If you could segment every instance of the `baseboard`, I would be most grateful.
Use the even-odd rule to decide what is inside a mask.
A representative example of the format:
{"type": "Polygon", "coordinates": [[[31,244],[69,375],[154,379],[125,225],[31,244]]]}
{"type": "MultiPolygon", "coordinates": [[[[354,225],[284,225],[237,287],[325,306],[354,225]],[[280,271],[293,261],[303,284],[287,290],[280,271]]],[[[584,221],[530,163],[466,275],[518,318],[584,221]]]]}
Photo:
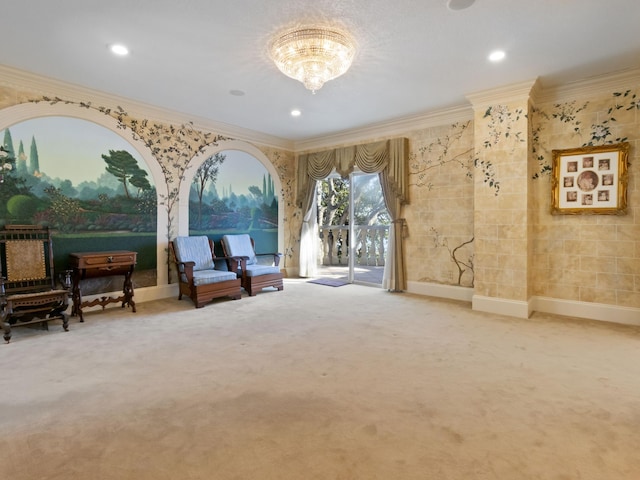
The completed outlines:
{"type": "Polygon", "coordinates": [[[635,308],[618,306],[605,304],[565,300],[545,297],[533,297],[530,302],[534,311],[588,319],[602,321],[624,324],[640,326],[640,308],[635,308]]]}
{"type": "Polygon", "coordinates": [[[473,289],[468,287],[455,286],[424,282],[408,281],[406,292],[422,295],[468,302],[472,302],[473,289]]]}
{"type": "Polygon", "coordinates": [[[422,295],[470,302],[473,310],[521,318],[529,318],[533,312],[547,313],[593,320],[640,326],[640,309],[613,305],[565,300],[546,297],[533,297],[528,301],[520,301],[475,295],[472,288],[423,282],[411,282],[407,283],[407,292],[422,295]]]}
{"type": "Polygon", "coordinates": [[[520,318],[529,318],[532,312],[530,302],[524,301],[519,301],[507,299],[482,296],[480,295],[473,295],[472,302],[472,309],[478,311],[510,316],[520,318]]]}

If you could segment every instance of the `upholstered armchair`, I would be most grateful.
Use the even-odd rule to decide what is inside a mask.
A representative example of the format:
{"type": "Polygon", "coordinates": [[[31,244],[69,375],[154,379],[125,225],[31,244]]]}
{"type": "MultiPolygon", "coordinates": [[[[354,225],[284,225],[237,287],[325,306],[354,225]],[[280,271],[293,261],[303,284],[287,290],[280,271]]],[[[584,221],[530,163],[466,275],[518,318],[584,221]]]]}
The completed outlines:
{"type": "Polygon", "coordinates": [[[255,296],[257,292],[267,287],[273,287],[280,291],[283,290],[283,275],[279,268],[279,262],[282,255],[277,253],[256,254],[254,240],[247,234],[240,234],[236,235],[224,235],[221,240],[222,247],[227,260],[229,270],[237,273],[242,282],[242,286],[250,296],[255,296]]]}
{"type": "Polygon", "coordinates": [[[181,300],[183,295],[189,296],[197,308],[201,308],[213,299],[227,296],[233,299],[241,299],[241,281],[234,272],[227,271],[216,268],[213,243],[207,236],[178,236],[170,244],[170,250],[178,271],[179,283],[179,295],[177,299],[181,300]]]}

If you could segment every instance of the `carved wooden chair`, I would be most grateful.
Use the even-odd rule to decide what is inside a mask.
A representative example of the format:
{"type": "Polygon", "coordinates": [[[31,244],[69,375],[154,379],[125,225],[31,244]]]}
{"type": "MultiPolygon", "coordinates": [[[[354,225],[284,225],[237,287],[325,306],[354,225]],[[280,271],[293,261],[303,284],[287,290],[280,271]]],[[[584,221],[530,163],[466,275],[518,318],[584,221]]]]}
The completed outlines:
{"type": "Polygon", "coordinates": [[[242,294],[241,282],[235,273],[216,268],[216,260],[224,262],[225,259],[215,258],[213,242],[207,236],[178,236],[170,244],[171,256],[177,267],[179,280],[179,295],[177,299],[181,300],[183,295],[189,296],[195,304],[196,308],[200,308],[215,298],[228,296],[234,299],[240,299],[242,294]]]}
{"type": "Polygon", "coordinates": [[[242,287],[248,292],[249,296],[255,296],[257,292],[267,287],[274,287],[279,291],[283,290],[283,275],[279,268],[279,262],[282,255],[278,253],[266,253],[256,254],[254,239],[247,234],[224,235],[221,240],[222,247],[227,260],[229,270],[236,272],[242,281],[242,287]]]}
{"type": "Polygon", "coordinates": [[[6,225],[0,232],[0,319],[4,332],[4,340],[9,344],[12,334],[11,327],[40,324],[48,331],[48,321],[61,320],[64,331],[68,331],[68,315],[64,312],[68,308],[71,283],[71,271],[66,271],[60,279],[62,288],[56,288],[59,282],[54,273],[54,260],[50,228],[27,225],[6,225]]]}

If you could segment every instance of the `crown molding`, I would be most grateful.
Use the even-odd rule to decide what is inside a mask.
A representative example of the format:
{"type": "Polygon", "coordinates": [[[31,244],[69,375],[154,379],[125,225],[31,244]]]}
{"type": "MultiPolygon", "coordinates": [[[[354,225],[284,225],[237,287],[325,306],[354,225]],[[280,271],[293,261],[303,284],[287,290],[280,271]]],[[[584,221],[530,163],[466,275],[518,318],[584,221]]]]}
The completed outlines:
{"type": "Polygon", "coordinates": [[[343,131],[335,134],[311,138],[294,142],[295,153],[302,153],[306,151],[317,151],[346,144],[355,144],[376,139],[404,135],[412,131],[445,125],[461,121],[473,120],[473,112],[468,104],[448,108],[416,115],[403,117],[383,122],[372,124],[361,128],[343,131]]]}
{"type": "Polygon", "coordinates": [[[538,94],[539,87],[537,78],[535,79],[526,81],[468,94],[466,97],[471,103],[475,111],[483,111],[489,106],[497,104],[521,101],[529,101],[534,93],[538,94]]]}
{"type": "Polygon", "coordinates": [[[568,98],[574,98],[589,97],[605,93],[610,93],[617,89],[628,89],[630,84],[640,84],[640,68],[634,68],[587,78],[582,80],[555,86],[544,87],[536,99],[538,103],[556,102],[568,98]]]}
{"type": "Polygon", "coordinates": [[[543,82],[536,79],[473,93],[466,96],[470,103],[390,120],[332,134],[296,141],[273,136],[241,127],[200,117],[191,117],[184,113],[155,106],[131,99],[102,92],[0,64],[0,83],[19,91],[27,91],[42,95],[78,102],[90,102],[95,105],[106,106],[121,106],[130,115],[169,124],[190,123],[197,129],[262,146],[280,149],[296,153],[330,148],[346,144],[355,144],[382,138],[405,135],[409,132],[473,119],[474,110],[481,111],[490,105],[514,101],[533,101],[537,103],[560,101],[564,98],[574,98],[587,97],[628,87],[630,83],[640,83],[640,69],[629,69],[556,86],[546,87],[543,82]]]}
{"type": "Polygon", "coordinates": [[[120,106],[130,115],[134,117],[144,118],[167,124],[182,124],[191,123],[194,128],[231,138],[270,147],[292,151],[294,146],[292,141],[233,125],[204,118],[189,116],[185,113],[159,107],[131,99],[111,94],[21,70],[0,64],[0,84],[13,88],[19,91],[27,91],[50,97],[54,97],[77,102],[89,102],[93,105],[109,107],[120,106]]]}

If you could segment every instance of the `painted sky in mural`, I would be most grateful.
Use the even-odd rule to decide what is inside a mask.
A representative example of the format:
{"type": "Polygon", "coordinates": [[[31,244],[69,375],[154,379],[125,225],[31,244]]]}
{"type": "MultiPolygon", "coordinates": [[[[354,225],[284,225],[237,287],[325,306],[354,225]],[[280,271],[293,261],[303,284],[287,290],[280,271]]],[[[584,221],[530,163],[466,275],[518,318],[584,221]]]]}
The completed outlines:
{"type": "Polygon", "coordinates": [[[266,169],[256,158],[249,154],[238,150],[226,150],[220,153],[226,157],[216,181],[216,188],[219,195],[222,195],[223,188],[228,189],[230,185],[234,194],[247,194],[250,186],[257,186],[262,189],[263,183],[263,176],[268,174],[266,169]]]}
{"type": "Polygon", "coordinates": [[[106,164],[100,155],[107,154],[109,150],[127,150],[138,162],[139,167],[147,171],[149,180],[152,178],[143,159],[130,143],[115,133],[104,127],[88,121],[67,117],[44,117],[21,122],[9,127],[16,153],[22,140],[25,152],[28,156],[33,136],[37,145],[40,171],[52,178],[60,178],[69,179],[75,186],[84,181],[95,181],[104,171],[106,164]]]}
{"type": "MultiPolygon", "coordinates": [[[[104,127],[88,121],[69,117],[44,117],[25,121],[9,127],[16,154],[21,140],[28,156],[32,138],[35,137],[38,150],[40,170],[52,178],[58,177],[70,180],[75,186],[84,181],[95,181],[104,171],[105,165],[101,155],[108,154],[108,150],[126,150],[137,160],[140,167],[147,171],[150,182],[152,177],[142,157],[130,143],[115,133],[104,127]]],[[[221,196],[223,188],[227,189],[231,186],[235,194],[247,194],[250,186],[255,185],[262,188],[263,176],[267,174],[266,168],[252,155],[238,150],[228,150],[221,152],[226,158],[216,181],[216,188],[221,196]]]]}

